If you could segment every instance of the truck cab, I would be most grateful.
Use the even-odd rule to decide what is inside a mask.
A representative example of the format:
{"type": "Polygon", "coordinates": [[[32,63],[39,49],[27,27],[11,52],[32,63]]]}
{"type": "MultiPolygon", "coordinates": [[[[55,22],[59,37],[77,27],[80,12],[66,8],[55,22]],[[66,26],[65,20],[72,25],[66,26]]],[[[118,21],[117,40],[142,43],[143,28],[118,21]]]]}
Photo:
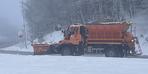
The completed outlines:
{"type": "Polygon", "coordinates": [[[64,40],[63,40],[59,42],[72,44],[74,45],[78,45],[82,42],[85,42],[87,37],[87,30],[84,25],[78,24],[80,25],[77,24],[73,24],[75,25],[71,25],[67,28],[68,29],[64,31],[64,40]]]}
{"type": "Polygon", "coordinates": [[[88,35],[87,31],[88,32],[86,27],[84,26],[86,25],[77,24],[73,24],[75,25],[70,25],[64,32],[64,40],[63,40],[59,42],[60,46],[60,48],[59,48],[62,55],[83,55],[84,53],[84,48],[86,47],[87,41],[86,43],[87,39],[87,33],[88,35]]]}

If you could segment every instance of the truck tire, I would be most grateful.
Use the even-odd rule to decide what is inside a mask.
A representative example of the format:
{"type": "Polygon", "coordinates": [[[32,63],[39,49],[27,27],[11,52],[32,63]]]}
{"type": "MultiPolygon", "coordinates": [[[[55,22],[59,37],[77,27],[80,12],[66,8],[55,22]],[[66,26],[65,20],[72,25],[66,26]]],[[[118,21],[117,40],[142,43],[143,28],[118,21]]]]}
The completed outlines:
{"type": "Polygon", "coordinates": [[[47,50],[47,54],[53,54],[53,50],[56,49],[52,46],[50,46],[47,50]]]}
{"type": "Polygon", "coordinates": [[[117,47],[115,48],[111,47],[113,48],[108,49],[110,48],[106,49],[105,50],[105,56],[108,57],[124,57],[124,53],[122,49],[117,47]]]}
{"type": "Polygon", "coordinates": [[[115,49],[105,49],[105,56],[108,57],[117,57],[118,55],[115,49]]]}
{"type": "Polygon", "coordinates": [[[75,56],[79,56],[84,55],[84,48],[78,48],[78,51],[75,51],[75,56]]]}
{"type": "Polygon", "coordinates": [[[123,49],[119,48],[118,50],[117,48],[117,52],[118,56],[116,57],[124,57],[125,54],[124,53],[123,49]]]}
{"type": "Polygon", "coordinates": [[[72,50],[68,47],[63,47],[61,53],[62,56],[68,56],[72,55],[72,50]]]}
{"type": "Polygon", "coordinates": [[[80,51],[75,52],[75,56],[79,56],[84,55],[82,52],[83,51],[78,50],[80,51]]]}

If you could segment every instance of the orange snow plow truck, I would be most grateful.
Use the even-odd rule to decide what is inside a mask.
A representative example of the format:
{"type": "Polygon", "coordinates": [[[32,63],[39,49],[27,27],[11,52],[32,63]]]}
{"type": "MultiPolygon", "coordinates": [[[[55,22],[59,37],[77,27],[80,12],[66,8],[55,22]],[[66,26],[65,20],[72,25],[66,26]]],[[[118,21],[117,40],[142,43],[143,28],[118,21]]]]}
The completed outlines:
{"type": "Polygon", "coordinates": [[[131,33],[133,32],[128,32],[132,30],[130,30],[131,24],[126,22],[112,22],[108,23],[101,23],[89,24],[81,25],[83,24],[78,24],[70,25],[64,32],[63,30],[64,36],[64,40],[61,40],[58,44],[48,45],[33,44],[34,49],[35,53],[36,54],[40,54],[44,52],[45,53],[58,53],[64,56],[78,56],[83,55],[87,53],[104,53],[106,57],[123,57],[129,55],[133,55],[142,54],[142,52],[140,48],[137,50],[135,49],[135,45],[139,45],[138,39],[131,33]],[[46,49],[45,47],[46,45],[46,49]]]}

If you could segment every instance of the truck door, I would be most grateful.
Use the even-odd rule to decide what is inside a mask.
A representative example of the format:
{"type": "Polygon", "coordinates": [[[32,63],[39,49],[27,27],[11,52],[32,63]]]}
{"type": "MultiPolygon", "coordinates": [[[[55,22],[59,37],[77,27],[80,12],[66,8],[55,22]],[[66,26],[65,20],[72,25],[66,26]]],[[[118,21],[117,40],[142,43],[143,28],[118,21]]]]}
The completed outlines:
{"type": "Polygon", "coordinates": [[[84,26],[80,26],[80,32],[82,39],[82,40],[85,44],[87,40],[86,40],[88,36],[88,31],[86,27],[84,26]]]}
{"type": "Polygon", "coordinates": [[[78,26],[74,27],[71,27],[71,32],[70,41],[74,44],[78,45],[81,40],[80,29],[80,27],[76,27],[78,26]]]}

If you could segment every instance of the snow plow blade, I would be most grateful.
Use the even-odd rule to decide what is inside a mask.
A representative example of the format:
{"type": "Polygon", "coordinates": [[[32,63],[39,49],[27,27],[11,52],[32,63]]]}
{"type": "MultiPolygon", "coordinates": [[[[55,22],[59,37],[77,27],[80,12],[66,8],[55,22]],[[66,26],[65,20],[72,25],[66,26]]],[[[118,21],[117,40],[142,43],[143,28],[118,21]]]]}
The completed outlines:
{"type": "Polygon", "coordinates": [[[57,44],[49,44],[51,45],[47,44],[32,44],[33,49],[34,51],[34,55],[44,55],[51,54],[55,54],[59,53],[58,47],[60,46],[57,44]]]}
{"type": "Polygon", "coordinates": [[[48,50],[50,46],[49,44],[32,44],[34,52],[34,55],[43,55],[47,54],[48,50]]]}

